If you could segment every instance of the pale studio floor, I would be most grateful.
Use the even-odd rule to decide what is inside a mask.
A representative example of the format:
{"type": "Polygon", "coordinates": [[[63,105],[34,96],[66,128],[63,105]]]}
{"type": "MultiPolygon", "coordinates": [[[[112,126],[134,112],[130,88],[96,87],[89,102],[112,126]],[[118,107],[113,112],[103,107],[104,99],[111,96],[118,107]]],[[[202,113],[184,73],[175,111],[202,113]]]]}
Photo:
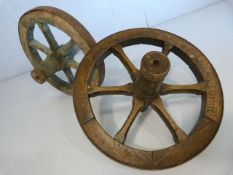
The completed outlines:
{"type": "MultiPolygon", "coordinates": [[[[190,41],[203,51],[214,66],[221,80],[225,99],[225,108],[223,120],[219,131],[212,143],[199,155],[190,161],[184,164],[174,168],[160,171],[146,171],[130,168],[115,162],[104,155],[91,144],[82,131],[77,121],[73,106],[72,97],[66,95],[59,92],[48,84],[40,85],[33,81],[29,73],[25,74],[4,82],[0,83],[0,175],[48,175],[99,174],[103,175],[126,174],[164,174],[168,175],[173,174],[179,174],[226,175],[233,174],[233,141],[232,137],[233,127],[233,119],[231,115],[233,114],[232,101],[233,97],[232,88],[233,83],[232,78],[233,72],[232,68],[233,62],[232,56],[233,44],[233,11],[226,2],[217,4],[154,27],[166,30],[179,35],[190,41]]],[[[150,110],[146,114],[139,117],[130,132],[126,144],[136,148],[147,149],[159,149],[173,144],[170,134],[158,116],[150,110]]],[[[126,97],[100,97],[92,99],[93,108],[98,119],[101,124],[109,134],[113,135],[121,126],[130,110],[130,98],[126,97]]],[[[193,95],[182,95],[180,96],[170,96],[163,99],[166,101],[166,106],[177,122],[188,133],[195,124],[200,108],[200,97],[193,95]]],[[[121,84],[127,82],[129,79],[119,62],[115,62],[115,58],[111,57],[106,60],[106,85],[115,84],[121,84]]],[[[186,66],[176,58],[172,58],[171,61],[172,68],[166,80],[174,82],[178,84],[195,82],[194,78],[186,66]]],[[[140,65],[138,60],[145,53],[154,48],[138,46],[125,49],[134,61],[136,65],[140,65]]]]}

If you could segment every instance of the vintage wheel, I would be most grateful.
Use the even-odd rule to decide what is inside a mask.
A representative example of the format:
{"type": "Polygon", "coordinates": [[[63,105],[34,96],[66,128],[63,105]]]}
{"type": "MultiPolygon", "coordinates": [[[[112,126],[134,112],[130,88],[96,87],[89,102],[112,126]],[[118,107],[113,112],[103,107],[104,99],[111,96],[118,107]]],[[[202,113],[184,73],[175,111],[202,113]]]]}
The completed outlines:
{"type": "Polygon", "coordinates": [[[143,169],[162,169],[172,167],[180,164],[190,159],[202,151],[210,142],[214,137],[218,129],[221,122],[223,111],[223,95],[219,79],[213,67],[203,53],[190,43],[183,38],[167,32],[155,29],[130,29],[112,35],[99,42],[84,58],[78,70],[74,85],[74,104],[77,118],[82,128],[92,143],[105,154],[111,158],[121,163],[131,166],[143,169]],[[158,113],[165,123],[173,136],[175,144],[167,148],[160,150],[149,151],[132,148],[124,144],[128,132],[138,113],[146,110],[149,105],[158,113]],[[99,95],[124,95],[133,96],[133,107],[126,121],[122,127],[114,137],[109,136],[97,121],[92,109],[89,98],[99,95]],[[198,121],[190,134],[187,135],[175,122],[165,108],[162,101],[161,96],[176,93],[190,93],[202,95],[202,110],[198,121]],[[95,63],[103,61],[108,53],[114,53],[120,60],[131,76],[132,82],[121,86],[106,87],[87,84],[94,68],[95,63]],[[168,55],[171,51],[188,65],[198,81],[196,84],[176,85],[162,83],[169,70],[170,66],[168,55]],[[130,60],[122,48],[128,46],[141,43],[153,45],[161,47],[162,52],[153,51],[148,53],[143,57],[139,71],[130,60]]]}
{"type": "MultiPolygon", "coordinates": [[[[58,89],[67,94],[72,95],[73,90],[74,72],[72,69],[77,69],[79,63],[74,59],[75,55],[79,52],[83,52],[84,55],[96,44],[95,41],[88,31],[84,27],[84,26],[71,16],[63,11],[56,8],[50,7],[37,7],[27,12],[20,18],[19,25],[19,35],[22,47],[23,47],[24,51],[34,68],[34,69],[31,73],[33,79],[39,83],[43,83],[47,81],[53,86],[58,89]],[[50,27],[54,27],[68,35],[69,39],[67,43],[63,44],[59,44],[54,35],[50,27]],[[39,28],[47,41],[48,45],[42,43],[36,39],[34,33],[36,25],[39,28]],[[63,71],[65,75],[64,77],[59,77],[54,74],[60,71],[63,71]],[[43,52],[47,57],[43,60],[39,52],[43,52]]],[[[104,78],[104,64],[100,63],[96,72],[93,82],[96,84],[101,84],[104,78]]]]}

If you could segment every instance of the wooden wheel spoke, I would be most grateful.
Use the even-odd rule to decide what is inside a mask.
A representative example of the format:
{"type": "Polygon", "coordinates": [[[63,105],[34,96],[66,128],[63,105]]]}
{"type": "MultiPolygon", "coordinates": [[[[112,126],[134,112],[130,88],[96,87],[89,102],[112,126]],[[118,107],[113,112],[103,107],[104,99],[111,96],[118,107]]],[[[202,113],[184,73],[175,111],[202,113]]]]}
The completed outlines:
{"type": "Polygon", "coordinates": [[[119,59],[125,67],[129,73],[131,77],[132,80],[135,80],[135,77],[138,70],[137,69],[127,56],[122,48],[122,45],[121,47],[118,43],[118,45],[116,45],[112,48],[113,50],[113,52],[119,59]]]}
{"type": "Polygon", "coordinates": [[[161,90],[160,94],[161,93],[163,95],[175,93],[186,93],[201,94],[205,92],[206,92],[208,85],[208,83],[206,82],[201,82],[199,83],[187,85],[177,85],[163,84],[161,90]]]}
{"type": "Polygon", "coordinates": [[[59,46],[49,27],[49,25],[45,23],[37,23],[37,24],[44,35],[47,41],[50,46],[51,49],[53,50],[57,50],[59,46]]]}
{"type": "Polygon", "coordinates": [[[168,55],[171,50],[173,46],[173,45],[167,42],[164,42],[164,46],[162,50],[162,54],[163,53],[166,55],[168,55]]]}
{"type": "Polygon", "coordinates": [[[93,85],[89,86],[88,91],[89,97],[94,97],[100,95],[127,95],[129,96],[133,94],[133,84],[131,83],[126,84],[121,86],[95,86],[93,85]]]}
{"type": "Polygon", "coordinates": [[[114,141],[115,140],[118,142],[123,144],[125,141],[129,130],[138,114],[142,109],[144,105],[144,102],[140,100],[135,98],[133,102],[133,106],[131,111],[126,121],[122,127],[119,131],[114,137],[114,141]]]}
{"type": "Polygon", "coordinates": [[[33,39],[29,42],[29,46],[35,49],[37,49],[41,51],[47,55],[52,55],[52,50],[43,44],[38,41],[34,39],[33,39]]]}
{"type": "Polygon", "coordinates": [[[186,134],[175,122],[165,108],[161,98],[159,97],[152,102],[151,106],[154,110],[158,112],[158,113],[165,123],[168,128],[172,134],[174,141],[177,143],[181,141],[186,139],[188,136],[186,134]]]}
{"type": "Polygon", "coordinates": [[[74,69],[78,69],[79,63],[72,59],[67,62],[67,66],[73,68],[74,69]]]}
{"type": "Polygon", "coordinates": [[[58,52],[63,55],[67,55],[70,51],[76,44],[75,43],[71,38],[70,41],[65,44],[66,45],[60,46],[62,47],[58,49],[58,52]]]}
{"type": "Polygon", "coordinates": [[[70,83],[73,84],[74,80],[74,76],[71,70],[71,68],[67,67],[63,69],[63,71],[65,74],[70,83]]]}

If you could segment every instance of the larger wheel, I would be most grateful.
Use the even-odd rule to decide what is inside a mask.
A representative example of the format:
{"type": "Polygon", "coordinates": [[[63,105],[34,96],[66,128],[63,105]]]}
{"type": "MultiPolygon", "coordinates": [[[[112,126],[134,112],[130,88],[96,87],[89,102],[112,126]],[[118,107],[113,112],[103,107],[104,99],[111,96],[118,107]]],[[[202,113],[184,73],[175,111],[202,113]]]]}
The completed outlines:
{"type": "Polygon", "coordinates": [[[105,154],[113,159],[129,166],[145,169],[162,169],[172,167],[180,164],[190,159],[202,151],[211,141],[214,137],[218,129],[221,122],[223,111],[223,95],[219,79],[213,67],[203,53],[190,43],[182,38],[167,32],[155,29],[131,29],[114,34],[106,38],[99,43],[86,55],[77,72],[78,76],[76,78],[74,86],[74,104],[77,118],[82,128],[92,143],[105,154]],[[160,150],[149,151],[132,148],[124,144],[128,132],[139,112],[145,111],[149,105],[158,113],[165,123],[173,136],[175,144],[167,148],[160,150]],[[106,133],[96,119],[90,103],[90,98],[99,95],[124,95],[133,96],[133,107],[126,121],[116,135],[112,137],[106,133]],[[190,134],[185,133],[175,122],[164,106],[161,96],[176,93],[190,93],[202,95],[202,110],[198,121],[190,134]],[[104,86],[87,85],[90,79],[96,63],[103,61],[108,53],[114,53],[123,64],[131,76],[132,82],[121,86],[103,87],[104,86]],[[188,65],[199,83],[193,84],[179,85],[165,84],[163,81],[169,70],[170,66],[168,56],[171,51],[178,56],[188,65]],[[139,71],[130,60],[122,48],[139,43],[154,45],[162,48],[162,52],[153,51],[148,53],[143,57],[139,71]]]}
{"type": "MultiPolygon", "coordinates": [[[[47,81],[53,86],[58,89],[67,94],[72,95],[73,89],[74,74],[78,67],[79,63],[74,59],[76,55],[82,52],[81,56],[85,55],[92,47],[96,44],[95,41],[88,31],[84,27],[84,26],[71,16],[63,11],[56,8],[50,7],[37,7],[27,12],[20,18],[19,25],[19,33],[21,44],[24,50],[24,51],[32,65],[33,65],[34,69],[31,73],[33,79],[39,83],[43,83],[47,81]],[[52,28],[60,31],[66,34],[70,38],[66,43],[59,43],[56,38],[55,34],[54,36],[52,28]],[[47,46],[45,42],[43,43],[36,38],[35,33],[35,28],[38,27],[46,40],[48,44],[47,46]],[[65,76],[61,76],[59,77],[56,73],[58,72],[63,72],[65,76]],[[45,59],[43,59],[40,53],[46,55],[45,59]]],[[[95,76],[93,80],[92,80],[94,84],[101,84],[104,78],[104,65],[105,64],[101,63],[95,66],[98,68],[95,72],[95,76]]]]}

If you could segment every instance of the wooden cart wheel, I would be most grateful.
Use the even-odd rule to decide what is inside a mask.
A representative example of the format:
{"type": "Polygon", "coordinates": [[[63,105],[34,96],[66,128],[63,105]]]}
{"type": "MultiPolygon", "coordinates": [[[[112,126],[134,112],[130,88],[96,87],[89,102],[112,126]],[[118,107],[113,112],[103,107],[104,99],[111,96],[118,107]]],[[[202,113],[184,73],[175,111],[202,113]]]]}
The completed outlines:
{"type": "Polygon", "coordinates": [[[173,34],[163,31],[155,29],[130,29],[112,35],[99,42],[84,58],[78,70],[74,85],[74,104],[77,118],[82,128],[92,143],[99,149],[108,156],[113,159],[127,165],[143,169],[162,169],[172,167],[180,164],[190,159],[202,151],[210,142],[214,137],[218,129],[221,122],[223,111],[223,95],[219,79],[213,67],[203,53],[190,43],[182,38],[173,34]],[[140,150],[124,145],[127,134],[138,113],[146,110],[149,105],[158,113],[165,123],[173,136],[175,144],[167,148],[151,151],[140,150]],[[89,98],[99,95],[124,95],[133,96],[133,107],[126,121],[118,132],[113,138],[107,134],[97,121],[92,109],[89,98]],[[202,110],[198,121],[190,134],[186,134],[175,122],[164,106],[161,96],[168,94],[174,94],[177,93],[187,93],[200,94],[202,97],[202,110]],[[106,87],[87,84],[94,68],[95,63],[102,61],[106,58],[106,53],[114,53],[123,64],[131,76],[132,82],[121,86],[106,87]],[[165,84],[163,81],[169,70],[170,66],[168,55],[171,51],[178,56],[188,65],[198,81],[196,84],[180,85],[165,84]],[[154,45],[161,47],[162,52],[153,51],[148,53],[143,57],[139,71],[130,60],[122,48],[139,43],[154,45]]]}
{"type": "MultiPolygon", "coordinates": [[[[72,95],[73,89],[74,73],[73,75],[72,69],[77,69],[79,64],[74,58],[77,53],[81,51],[85,54],[96,44],[95,41],[88,31],[84,27],[84,26],[71,16],[63,11],[56,8],[50,7],[37,7],[27,12],[20,18],[19,25],[19,33],[21,44],[24,50],[24,51],[34,68],[31,73],[33,79],[39,83],[43,83],[47,81],[53,86],[58,89],[67,94],[72,95]],[[70,40],[64,44],[59,44],[56,38],[51,29],[51,27],[55,27],[69,36],[70,40]],[[47,47],[46,44],[39,42],[37,38],[35,38],[34,31],[36,24],[47,41],[48,45],[47,47]],[[63,71],[65,75],[66,79],[58,77],[55,73],[59,71],[63,71]],[[43,60],[39,53],[39,51],[44,53],[46,56],[45,60],[43,60]]],[[[94,78],[92,82],[95,84],[101,84],[104,78],[104,64],[100,63],[97,67],[94,78]]]]}

